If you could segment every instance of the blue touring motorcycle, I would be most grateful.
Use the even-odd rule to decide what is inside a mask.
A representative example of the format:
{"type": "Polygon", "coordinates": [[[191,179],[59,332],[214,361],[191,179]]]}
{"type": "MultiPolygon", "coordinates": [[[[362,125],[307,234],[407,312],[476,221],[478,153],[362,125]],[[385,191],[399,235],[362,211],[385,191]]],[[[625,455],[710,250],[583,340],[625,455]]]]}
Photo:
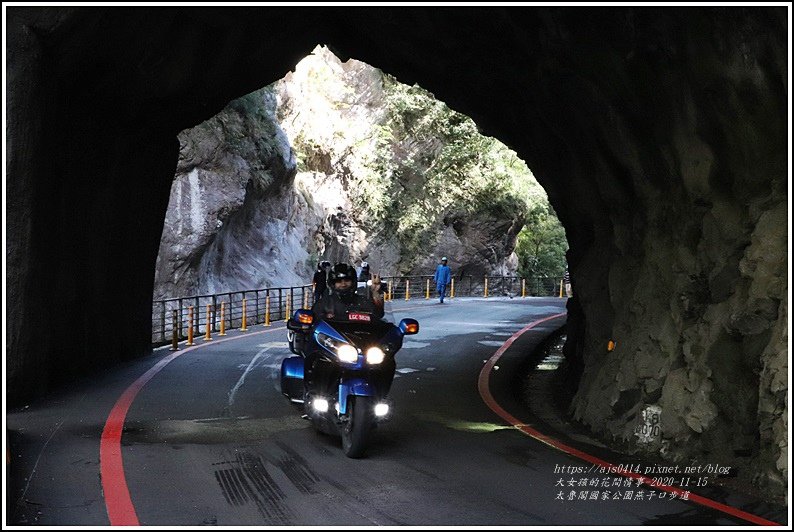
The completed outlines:
{"type": "Polygon", "coordinates": [[[395,354],[402,347],[404,335],[416,334],[420,328],[416,319],[402,319],[398,326],[365,312],[351,311],[341,319],[315,321],[313,313],[308,310],[298,310],[288,322],[288,338],[291,351],[296,354],[283,360],[281,368],[281,391],[292,403],[303,403],[305,414],[317,430],[331,435],[341,435],[344,453],[349,457],[356,458],[363,456],[371,433],[379,423],[388,419],[392,405],[387,397],[395,372],[395,354]]]}

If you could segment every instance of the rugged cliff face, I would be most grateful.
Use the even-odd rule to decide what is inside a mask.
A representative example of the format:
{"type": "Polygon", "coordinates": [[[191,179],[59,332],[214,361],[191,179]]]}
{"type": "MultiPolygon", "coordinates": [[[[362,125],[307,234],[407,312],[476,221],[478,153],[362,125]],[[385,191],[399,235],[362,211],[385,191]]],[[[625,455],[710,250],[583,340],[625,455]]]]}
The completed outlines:
{"type": "Polygon", "coordinates": [[[44,391],[54,383],[148,351],[154,266],[178,154],[177,133],[214,116],[231,100],[279,79],[319,43],[330,43],[340,54],[373,64],[407,83],[417,82],[515,150],[539,179],[566,229],[575,297],[570,301],[568,357],[582,369],[575,415],[598,431],[631,440],[649,406],[661,409],[660,440],[645,443],[649,449],[706,462],[724,455],[751,461],[741,472],[780,489],[787,481],[788,346],[787,269],[787,12],[784,7],[580,8],[177,9],[173,8],[49,9],[8,7],[8,248],[8,391],[11,402],[44,391]],[[111,352],[93,349],[96,331],[112,330],[125,340],[111,352]],[[618,342],[615,351],[605,349],[610,338],[618,342]]]}
{"type": "Polygon", "coordinates": [[[352,59],[343,63],[325,47],[318,47],[280,81],[235,100],[213,118],[180,133],[180,154],[161,240],[156,269],[154,299],[267,287],[308,284],[319,260],[370,263],[372,271],[386,275],[431,273],[441,256],[449,256],[451,267],[468,275],[500,274],[515,275],[517,261],[513,252],[526,212],[533,201],[547,202],[544,193],[531,199],[520,189],[542,191],[528,169],[502,146],[496,154],[515,160],[509,189],[505,188],[503,173],[486,174],[483,164],[455,170],[470,182],[469,191],[458,190],[454,178],[435,179],[431,167],[445,163],[440,157],[449,144],[461,140],[445,138],[439,128],[405,123],[407,113],[415,113],[413,120],[427,121],[426,110],[409,106],[429,105],[438,121],[462,120],[417,88],[412,92],[374,67],[352,59]],[[509,190],[504,200],[514,208],[489,209],[500,189],[509,190]]]}
{"type": "MultiPolygon", "coordinates": [[[[179,159],[173,183],[155,270],[155,299],[237,290],[264,286],[261,282],[287,262],[287,253],[295,251],[296,244],[307,237],[303,218],[292,216],[292,187],[296,169],[296,161],[286,137],[273,118],[275,99],[271,91],[260,90],[232,102],[219,114],[191,129],[181,132],[179,159]]],[[[300,284],[282,274],[274,276],[277,282],[300,284]]],[[[304,257],[292,257],[299,262],[306,262],[304,257]]]]}

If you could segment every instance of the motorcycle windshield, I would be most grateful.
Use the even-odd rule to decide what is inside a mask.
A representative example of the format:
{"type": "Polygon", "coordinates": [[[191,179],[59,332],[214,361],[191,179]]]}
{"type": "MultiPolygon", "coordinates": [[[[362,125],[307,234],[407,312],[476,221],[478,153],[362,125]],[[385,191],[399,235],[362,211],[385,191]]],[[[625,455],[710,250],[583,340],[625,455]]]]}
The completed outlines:
{"type": "MultiPolygon", "coordinates": [[[[384,310],[384,315],[382,319],[384,321],[396,324],[395,318],[391,308],[391,301],[385,301],[384,310]]],[[[369,297],[369,282],[358,282],[357,287],[357,293],[362,296],[369,297]]],[[[382,283],[381,288],[381,292],[385,294],[386,285],[382,283]]]]}
{"type": "Polygon", "coordinates": [[[326,320],[328,324],[348,340],[352,344],[360,348],[364,348],[373,345],[377,345],[395,326],[391,323],[377,318],[368,313],[358,312],[349,312],[347,319],[326,320]]]}

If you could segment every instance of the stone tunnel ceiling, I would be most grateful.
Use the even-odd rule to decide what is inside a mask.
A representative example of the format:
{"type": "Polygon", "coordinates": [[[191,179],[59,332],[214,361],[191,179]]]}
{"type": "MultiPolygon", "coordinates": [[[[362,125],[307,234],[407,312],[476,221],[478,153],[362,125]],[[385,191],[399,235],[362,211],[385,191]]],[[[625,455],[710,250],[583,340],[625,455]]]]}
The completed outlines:
{"type": "Polygon", "coordinates": [[[7,8],[7,391],[12,404],[100,368],[149,352],[153,271],[178,150],[176,133],[216,114],[228,101],[282,77],[317,44],[327,44],[340,58],[352,57],[378,67],[407,83],[417,82],[516,151],[534,171],[566,229],[576,297],[569,302],[569,339],[565,354],[582,370],[575,415],[600,432],[629,439],[646,404],[662,407],[662,429],[673,457],[751,455],[754,468],[773,485],[787,482],[787,294],[787,13],[785,8],[176,8],[7,8]],[[607,340],[615,339],[618,348],[607,353],[607,340]]]}

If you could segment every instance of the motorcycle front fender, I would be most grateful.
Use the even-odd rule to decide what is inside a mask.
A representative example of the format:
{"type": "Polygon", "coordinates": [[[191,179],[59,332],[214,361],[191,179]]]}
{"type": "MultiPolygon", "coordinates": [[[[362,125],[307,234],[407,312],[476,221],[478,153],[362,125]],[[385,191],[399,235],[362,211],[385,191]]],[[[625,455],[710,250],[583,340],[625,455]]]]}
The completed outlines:
{"type": "Polygon", "coordinates": [[[360,396],[375,397],[377,394],[377,390],[366,378],[357,377],[342,380],[339,385],[338,390],[339,412],[341,416],[347,413],[348,396],[360,396]]]}

